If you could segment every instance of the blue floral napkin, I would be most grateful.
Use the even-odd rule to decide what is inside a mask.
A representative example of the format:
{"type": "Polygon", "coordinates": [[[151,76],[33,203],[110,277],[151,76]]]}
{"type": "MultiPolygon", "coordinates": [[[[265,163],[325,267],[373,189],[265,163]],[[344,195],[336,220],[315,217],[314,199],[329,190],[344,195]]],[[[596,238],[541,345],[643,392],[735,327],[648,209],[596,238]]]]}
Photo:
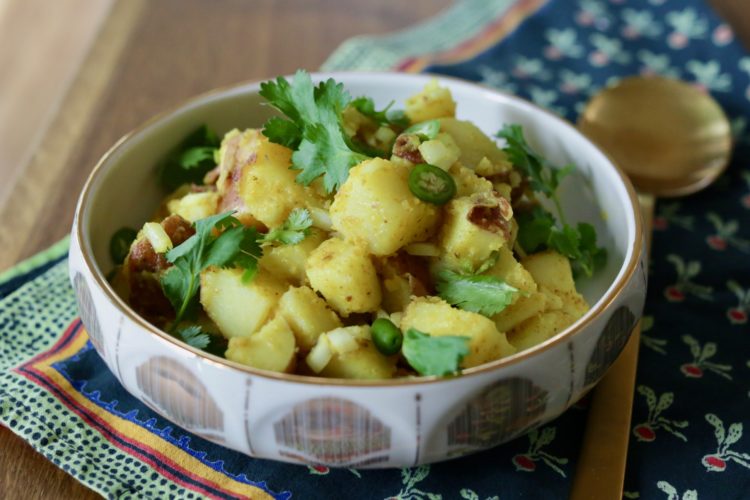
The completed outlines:
{"type": "MultiPolygon", "coordinates": [[[[750,498],[750,438],[743,434],[743,423],[750,423],[750,156],[747,116],[750,109],[750,60],[727,25],[699,0],[517,0],[465,0],[434,19],[410,30],[386,37],[354,39],[344,44],[327,62],[324,69],[380,69],[423,70],[475,80],[521,95],[572,120],[593,92],[617,78],[633,74],[661,74],[689,80],[717,98],[731,118],[737,144],[732,166],[712,188],[688,198],[658,203],[649,284],[626,480],[626,498],[750,498]]],[[[586,419],[585,401],[545,427],[496,449],[444,463],[403,470],[361,470],[295,466],[250,458],[202,440],[161,418],[122,389],[91,346],[77,316],[67,274],[65,242],[0,276],[0,421],[81,482],[108,497],[314,498],[486,499],[567,497],[573,476],[586,419]]]]}

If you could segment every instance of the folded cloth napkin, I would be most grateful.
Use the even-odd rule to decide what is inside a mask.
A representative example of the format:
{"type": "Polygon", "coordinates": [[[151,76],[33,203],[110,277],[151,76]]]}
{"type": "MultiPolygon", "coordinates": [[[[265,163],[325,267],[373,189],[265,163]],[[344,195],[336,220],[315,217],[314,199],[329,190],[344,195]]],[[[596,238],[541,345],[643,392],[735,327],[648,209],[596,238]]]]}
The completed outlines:
{"type": "MultiPolygon", "coordinates": [[[[743,436],[743,423],[750,423],[750,265],[750,151],[746,116],[750,108],[750,59],[735,40],[731,29],[699,0],[582,0],[574,5],[564,0],[466,0],[427,23],[396,35],[354,39],[344,44],[325,65],[324,69],[395,69],[455,75],[511,91],[572,119],[595,90],[624,75],[654,73],[683,78],[714,94],[731,117],[737,145],[732,166],[712,188],[686,199],[658,203],[651,269],[626,482],[626,498],[743,498],[750,493],[750,437],[743,436]]],[[[586,419],[585,404],[578,405],[553,422],[501,447],[445,463],[400,470],[361,470],[295,466],[250,458],[200,439],[161,418],[123,390],[94,351],[79,320],[67,275],[66,242],[62,243],[0,276],[0,421],[86,486],[108,497],[129,497],[374,498],[428,499],[443,498],[564,498],[569,491],[586,419]]]]}

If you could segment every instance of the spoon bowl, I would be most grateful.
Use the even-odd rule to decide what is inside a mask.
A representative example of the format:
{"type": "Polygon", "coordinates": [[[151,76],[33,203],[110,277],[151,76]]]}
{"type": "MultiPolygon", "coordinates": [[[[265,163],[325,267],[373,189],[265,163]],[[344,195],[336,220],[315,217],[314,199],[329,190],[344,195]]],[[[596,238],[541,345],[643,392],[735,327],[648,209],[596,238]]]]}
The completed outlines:
{"type": "Polygon", "coordinates": [[[663,77],[630,77],[600,92],[589,102],[579,121],[580,130],[607,152],[626,173],[639,191],[662,197],[682,196],[696,192],[711,184],[725,169],[730,158],[732,145],[730,123],[720,106],[709,94],[691,84],[663,77]]]}

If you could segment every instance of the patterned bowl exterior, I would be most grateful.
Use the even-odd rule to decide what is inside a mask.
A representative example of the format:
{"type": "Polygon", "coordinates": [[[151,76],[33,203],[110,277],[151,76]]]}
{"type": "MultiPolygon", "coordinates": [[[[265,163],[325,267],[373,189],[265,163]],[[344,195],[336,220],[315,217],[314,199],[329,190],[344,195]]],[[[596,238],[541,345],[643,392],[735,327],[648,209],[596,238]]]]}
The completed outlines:
{"type": "Polygon", "coordinates": [[[180,342],[152,333],[146,323],[117,300],[93,265],[93,257],[82,250],[84,240],[76,229],[82,206],[78,208],[70,250],[70,275],[77,297],[81,316],[96,350],[124,387],[156,412],[180,426],[207,439],[252,456],[289,462],[360,468],[405,467],[448,459],[492,447],[514,438],[557,417],[588,391],[601,377],[621,351],[642,312],[645,296],[646,274],[643,260],[602,310],[571,335],[564,335],[542,350],[519,361],[454,378],[413,383],[364,385],[330,384],[268,376],[204,357],[180,342]]]}

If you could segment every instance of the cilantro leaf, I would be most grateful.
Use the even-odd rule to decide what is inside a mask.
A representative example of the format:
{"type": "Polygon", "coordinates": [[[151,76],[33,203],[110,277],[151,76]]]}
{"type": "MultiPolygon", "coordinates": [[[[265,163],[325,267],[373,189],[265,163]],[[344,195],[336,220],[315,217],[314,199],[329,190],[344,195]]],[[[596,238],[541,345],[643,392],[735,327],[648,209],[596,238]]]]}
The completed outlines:
{"type": "Polygon", "coordinates": [[[443,270],[438,273],[436,286],[439,296],[451,304],[465,310],[482,314],[486,316],[491,316],[500,312],[513,302],[520,290],[493,276],[477,275],[467,275],[459,274],[449,270],[443,270]]]}
{"type": "Polygon", "coordinates": [[[376,111],[374,102],[371,98],[362,96],[351,101],[350,105],[357,109],[360,113],[368,117],[374,121],[379,125],[388,126],[393,125],[402,128],[409,126],[409,121],[402,110],[390,110],[395,101],[391,101],[382,111],[376,111]]]}
{"type": "Polygon", "coordinates": [[[178,330],[177,334],[182,340],[193,347],[200,349],[223,358],[227,347],[227,342],[224,337],[204,331],[199,325],[191,325],[178,330]]]}
{"type": "Polygon", "coordinates": [[[410,327],[405,333],[402,346],[402,352],[410,366],[416,370],[420,375],[427,376],[433,375],[438,376],[450,375],[459,371],[461,361],[469,352],[469,338],[462,336],[432,336],[410,327]]]}
{"type": "Polygon", "coordinates": [[[536,206],[531,211],[515,213],[519,227],[517,241],[525,251],[530,253],[550,248],[565,256],[570,260],[574,275],[582,275],[591,276],[595,270],[605,264],[607,255],[606,249],[596,246],[596,233],[592,224],[580,223],[575,227],[570,226],[565,219],[557,192],[561,180],[575,168],[572,164],[558,169],[551,165],[531,148],[525,139],[521,125],[507,125],[496,135],[506,140],[504,151],[514,165],[519,168],[528,179],[533,190],[541,193],[553,202],[561,225],[557,224],[555,217],[541,206],[536,206]]]}
{"type": "Polygon", "coordinates": [[[193,315],[197,307],[200,282],[200,273],[209,266],[228,267],[239,267],[245,270],[243,277],[244,282],[252,278],[257,270],[257,262],[262,252],[257,242],[258,236],[256,229],[244,227],[229,211],[202,219],[195,222],[196,233],[181,244],[166,253],[167,260],[173,264],[160,278],[162,289],[176,311],[176,316],[172,326],[173,330],[184,317],[193,315]],[[214,230],[223,230],[218,235],[214,234],[214,230]]]}
{"type": "Polygon", "coordinates": [[[213,155],[220,145],[220,138],[204,124],[186,137],[175,149],[171,151],[159,167],[159,175],[162,186],[171,191],[186,183],[202,183],[206,173],[216,166],[213,155]]]}
{"type": "Polygon", "coordinates": [[[312,225],[312,219],[307,209],[294,208],[291,212],[286,220],[282,225],[271,230],[262,238],[261,243],[272,243],[277,241],[286,245],[292,245],[297,244],[304,240],[310,233],[310,229],[312,225]]]}
{"type": "Polygon", "coordinates": [[[330,193],[337,190],[347,178],[349,169],[369,157],[356,148],[345,134],[342,124],[342,112],[345,106],[350,103],[351,98],[342,85],[330,79],[314,87],[309,73],[299,70],[290,83],[282,77],[262,84],[260,94],[274,107],[284,114],[288,119],[278,117],[270,119],[264,127],[263,132],[271,141],[296,149],[292,156],[292,168],[301,171],[296,178],[299,183],[307,185],[322,175],[325,189],[330,193]]]}
{"type": "Polygon", "coordinates": [[[205,349],[210,344],[210,335],[202,331],[201,327],[196,325],[186,327],[182,328],[177,332],[184,342],[193,347],[201,349],[205,349]]]}
{"type": "Polygon", "coordinates": [[[521,170],[523,174],[529,178],[530,186],[534,191],[540,192],[557,203],[556,191],[562,179],[574,169],[573,165],[568,165],[562,168],[555,168],[549,165],[546,159],[536,153],[527,142],[524,136],[522,126],[515,124],[506,125],[497,133],[497,137],[505,139],[507,144],[503,149],[512,163],[521,170]]]}

